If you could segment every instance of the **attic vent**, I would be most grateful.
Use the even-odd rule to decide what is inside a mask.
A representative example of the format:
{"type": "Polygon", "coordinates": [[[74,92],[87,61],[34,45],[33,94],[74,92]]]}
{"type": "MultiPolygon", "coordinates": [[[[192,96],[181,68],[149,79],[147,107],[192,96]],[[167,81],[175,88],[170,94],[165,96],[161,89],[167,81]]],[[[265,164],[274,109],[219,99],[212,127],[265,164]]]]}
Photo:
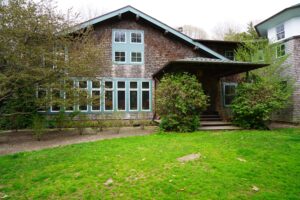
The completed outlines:
{"type": "Polygon", "coordinates": [[[183,27],[179,27],[177,28],[179,32],[183,32],[183,27]]]}

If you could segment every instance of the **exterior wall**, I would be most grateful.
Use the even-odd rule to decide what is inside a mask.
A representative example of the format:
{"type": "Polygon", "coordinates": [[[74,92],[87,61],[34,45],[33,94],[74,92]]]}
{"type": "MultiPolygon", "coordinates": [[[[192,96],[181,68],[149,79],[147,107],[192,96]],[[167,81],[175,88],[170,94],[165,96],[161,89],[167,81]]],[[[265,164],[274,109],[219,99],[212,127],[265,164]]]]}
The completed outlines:
{"type": "MultiPolygon", "coordinates": [[[[282,39],[278,41],[280,41],[285,40],[283,39],[288,38],[295,36],[300,35],[300,17],[297,17],[290,19],[286,21],[283,23],[285,28],[285,38],[282,39]]],[[[273,27],[269,29],[268,30],[267,36],[270,41],[277,41],[276,32],[276,27],[273,27]]],[[[278,25],[280,25],[279,23],[278,25]]]]}
{"type": "Polygon", "coordinates": [[[135,16],[123,16],[121,20],[117,19],[112,19],[104,23],[94,26],[95,33],[98,41],[99,48],[104,49],[99,59],[101,62],[101,66],[99,66],[99,71],[95,72],[95,77],[104,78],[109,78],[113,79],[118,78],[127,79],[152,80],[152,89],[151,100],[152,106],[150,111],[137,111],[133,112],[129,110],[117,112],[104,112],[102,111],[97,113],[89,112],[90,119],[100,119],[98,118],[107,119],[149,119],[153,118],[155,107],[155,99],[154,90],[155,84],[152,78],[152,74],[164,66],[170,61],[190,57],[206,57],[208,56],[198,50],[194,50],[192,46],[190,46],[184,42],[165,34],[163,30],[159,30],[140,20],[136,21],[135,16]],[[144,31],[144,62],[140,64],[115,64],[112,60],[112,38],[113,30],[117,29],[134,30],[144,31]]]}
{"type": "Polygon", "coordinates": [[[203,53],[193,50],[193,47],[189,46],[183,42],[179,41],[167,35],[164,35],[164,32],[156,29],[146,24],[141,21],[137,21],[133,18],[128,17],[121,20],[117,20],[99,25],[95,25],[95,30],[99,43],[99,47],[103,49],[103,54],[101,60],[103,60],[101,67],[100,65],[101,70],[98,74],[98,76],[103,77],[112,77],[135,78],[152,78],[152,74],[162,67],[170,61],[190,57],[206,57],[203,53]],[[112,29],[125,29],[140,30],[144,31],[144,64],[140,65],[119,65],[113,64],[112,59],[112,29]]]}
{"type": "Polygon", "coordinates": [[[283,73],[283,75],[286,75],[290,77],[295,82],[294,87],[295,85],[295,90],[291,99],[292,100],[292,104],[285,109],[283,109],[279,111],[273,115],[273,120],[279,121],[296,123],[300,123],[300,37],[297,37],[290,39],[285,42],[286,49],[286,53],[290,54],[285,63],[287,67],[283,73]]]}

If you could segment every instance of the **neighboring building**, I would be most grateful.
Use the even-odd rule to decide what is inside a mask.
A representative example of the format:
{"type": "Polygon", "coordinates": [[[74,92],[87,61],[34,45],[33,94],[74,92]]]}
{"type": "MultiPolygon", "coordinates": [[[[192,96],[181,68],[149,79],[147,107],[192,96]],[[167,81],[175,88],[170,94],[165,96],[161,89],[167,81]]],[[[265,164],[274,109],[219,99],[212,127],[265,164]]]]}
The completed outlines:
{"type": "Polygon", "coordinates": [[[288,122],[299,123],[300,121],[300,3],[295,5],[287,8],[272,16],[260,23],[255,26],[257,31],[260,36],[268,38],[272,42],[280,44],[277,50],[277,56],[289,55],[287,59],[286,63],[289,67],[285,70],[284,74],[292,78],[295,82],[295,91],[292,97],[293,103],[291,106],[275,114],[273,119],[275,120],[288,122]]]}
{"type": "MultiPolygon", "coordinates": [[[[102,95],[100,102],[100,106],[96,104],[76,105],[72,108],[68,108],[68,113],[78,109],[91,115],[91,118],[111,118],[134,119],[140,118],[151,119],[155,116],[155,89],[160,79],[165,73],[175,71],[187,71],[197,75],[204,88],[205,93],[210,96],[210,106],[205,113],[219,113],[225,119],[230,117],[228,107],[234,95],[235,88],[237,83],[237,74],[261,67],[266,65],[234,61],[233,52],[238,43],[232,42],[201,40],[195,40],[140,11],[130,6],[128,6],[82,23],[77,26],[77,30],[92,26],[98,39],[99,48],[103,49],[103,54],[100,59],[102,63],[100,72],[95,72],[95,76],[78,79],[74,84],[78,87],[87,90],[89,95],[96,96],[102,95]]],[[[54,113],[59,111],[58,107],[51,106],[49,112],[54,113]]]]}

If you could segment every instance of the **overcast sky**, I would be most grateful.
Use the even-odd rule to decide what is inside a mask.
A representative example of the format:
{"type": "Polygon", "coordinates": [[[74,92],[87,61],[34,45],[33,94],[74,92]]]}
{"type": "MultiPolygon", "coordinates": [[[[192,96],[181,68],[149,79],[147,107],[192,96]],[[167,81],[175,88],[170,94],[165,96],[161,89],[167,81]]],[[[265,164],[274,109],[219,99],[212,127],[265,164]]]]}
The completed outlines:
{"type": "Polygon", "coordinates": [[[300,3],[300,0],[218,0],[177,0],[179,1],[160,0],[111,0],[57,0],[58,8],[63,11],[66,11],[66,9],[72,7],[74,11],[80,12],[85,20],[86,19],[112,11],[125,6],[130,5],[159,20],[173,27],[176,27],[184,25],[191,25],[199,27],[206,31],[211,36],[213,35],[213,31],[216,26],[226,23],[236,24],[242,28],[250,21],[258,22],[265,19],[287,7],[295,4],[300,3]]]}

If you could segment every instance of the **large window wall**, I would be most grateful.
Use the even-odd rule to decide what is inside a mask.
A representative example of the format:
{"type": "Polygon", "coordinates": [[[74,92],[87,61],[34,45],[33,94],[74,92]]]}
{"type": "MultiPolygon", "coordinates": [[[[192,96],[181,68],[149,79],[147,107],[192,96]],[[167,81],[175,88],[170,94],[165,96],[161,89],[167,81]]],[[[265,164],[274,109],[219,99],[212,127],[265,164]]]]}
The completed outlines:
{"type": "Polygon", "coordinates": [[[72,102],[67,105],[59,105],[56,103],[49,102],[49,110],[43,110],[52,113],[58,112],[63,109],[67,112],[79,111],[89,113],[99,113],[122,112],[148,112],[152,111],[152,79],[139,79],[131,78],[133,79],[121,78],[86,79],[80,78],[82,79],[75,79],[72,81],[68,81],[67,84],[76,88],[75,93],[67,92],[54,89],[50,89],[51,96],[67,100],[74,99],[74,102],[72,102]]]}

